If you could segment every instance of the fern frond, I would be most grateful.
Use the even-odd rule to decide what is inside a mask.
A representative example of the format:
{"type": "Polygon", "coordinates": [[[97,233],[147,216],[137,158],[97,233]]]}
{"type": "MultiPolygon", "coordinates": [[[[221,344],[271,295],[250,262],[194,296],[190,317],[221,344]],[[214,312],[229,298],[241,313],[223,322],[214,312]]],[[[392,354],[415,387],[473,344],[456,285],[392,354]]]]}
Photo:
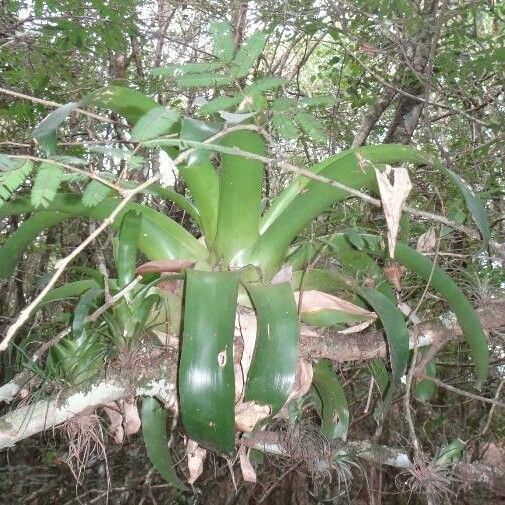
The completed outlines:
{"type": "Polygon", "coordinates": [[[36,207],[48,207],[54,198],[62,181],[64,178],[64,172],[61,167],[50,162],[42,162],[36,175],[32,190],[31,199],[32,204],[36,207]]]}
{"type": "Polygon", "coordinates": [[[13,192],[23,184],[33,168],[32,162],[26,161],[21,167],[0,173],[0,205],[3,205],[11,196],[13,192]]]}

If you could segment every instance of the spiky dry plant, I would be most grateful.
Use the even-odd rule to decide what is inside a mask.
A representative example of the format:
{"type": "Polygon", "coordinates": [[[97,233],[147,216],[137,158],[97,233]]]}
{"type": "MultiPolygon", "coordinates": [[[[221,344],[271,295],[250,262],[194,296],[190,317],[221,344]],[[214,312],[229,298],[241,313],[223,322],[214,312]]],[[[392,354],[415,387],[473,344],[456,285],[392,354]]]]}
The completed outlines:
{"type": "Polygon", "coordinates": [[[109,481],[106,452],[103,434],[99,416],[95,413],[83,413],[72,418],[65,423],[63,427],[66,433],[68,440],[68,454],[65,460],[71,471],[76,481],[77,486],[81,484],[83,479],[86,468],[100,460],[104,461],[107,474],[107,480],[109,481]]]}
{"type": "Polygon", "coordinates": [[[404,483],[398,487],[408,492],[418,494],[424,494],[429,505],[444,504],[451,504],[451,498],[455,496],[452,490],[456,478],[452,473],[449,465],[438,464],[436,460],[430,460],[425,454],[421,454],[414,457],[413,463],[412,467],[398,476],[401,478],[406,472],[408,476],[404,483]]]}

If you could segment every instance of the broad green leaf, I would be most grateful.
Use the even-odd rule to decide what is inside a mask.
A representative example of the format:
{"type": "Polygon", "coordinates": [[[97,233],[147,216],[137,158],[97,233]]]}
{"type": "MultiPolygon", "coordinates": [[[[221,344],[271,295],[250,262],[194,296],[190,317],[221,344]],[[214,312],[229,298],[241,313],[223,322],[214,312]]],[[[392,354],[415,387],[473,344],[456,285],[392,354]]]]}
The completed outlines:
{"type": "Polygon", "coordinates": [[[186,277],[183,333],[178,381],[181,417],[188,436],[202,445],[230,454],[235,448],[235,423],[234,412],[235,392],[233,352],[234,327],[240,272],[210,272],[187,270],[186,277]]]}
{"type": "Polygon", "coordinates": [[[48,292],[41,302],[41,305],[44,304],[62,300],[67,300],[73,298],[77,298],[81,296],[86,292],[96,288],[100,288],[99,283],[93,279],[85,279],[64,284],[62,287],[55,288],[48,292]]]}
{"type": "Polygon", "coordinates": [[[262,52],[267,39],[267,34],[263,32],[257,32],[244,42],[238,51],[233,60],[231,68],[231,72],[235,77],[239,78],[247,76],[251,68],[256,60],[262,52]]]}
{"type": "MultiPolygon", "coordinates": [[[[485,381],[489,370],[489,351],[486,336],[483,331],[481,323],[468,299],[461,290],[447,274],[438,266],[433,264],[430,259],[398,241],[395,251],[395,259],[402,265],[416,273],[426,282],[430,282],[431,286],[447,301],[451,310],[455,313],[466,340],[470,348],[476,369],[477,377],[476,387],[481,388],[485,381]]],[[[360,242],[354,241],[364,251],[384,257],[386,255],[383,242],[380,237],[362,233],[360,242]]]]}
{"type": "Polygon", "coordinates": [[[140,142],[152,139],[160,136],[168,132],[173,125],[179,120],[179,113],[176,111],[167,107],[160,106],[150,110],[137,121],[131,132],[131,137],[133,141],[140,142]]]}
{"type": "MultiPolygon", "coordinates": [[[[270,278],[280,267],[293,240],[309,223],[333,204],[349,197],[348,193],[324,183],[313,181],[297,175],[289,185],[274,201],[262,220],[261,229],[261,236],[248,255],[247,261],[263,269],[264,278],[270,278]]],[[[426,164],[426,156],[410,147],[395,145],[381,145],[353,149],[332,157],[312,167],[311,171],[333,179],[352,188],[376,188],[376,183],[373,165],[387,163],[410,162],[418,164],[426,164]],[[367,159],[371,163],[364,163],[362,159],[367,159]]]]}
{"type": "Polygon", "coordinates": [[[213,53],[222,63],[229,63],[233,58],[235,48],[234,46],[233,31],[231,25],[225,21],[216,21],[210,24],[210,28],[213,44],[213,53]]]}
{"type": "MultiPolygon", "coordinates": [[[[207,248],[176,222],[164,215],[144,205],[129,203],[117,217],[112,226],[117,229],[123,215],[130,209],[136,209],[144,215],[139,240],[139,249],[149,260],[166,259],[185,259],[198,261],[207,259],[208,253],[207,248]]],[[[113,198],[107,198],[98,205],[93,207],[85,207],[80,200],[80,195],[63,193],[56,196],[48,209],[52,211],[57,211],[61,213],[61,219],[78,216],[101,220],[107,218],[113,211],[120,201],[113,198]]],[[[27,198],[20,198],[0,207],[0,216],[15,215],[29,212],[33,212],[34,207],[27,198]]],[[[9,276],[12,272],[7,273],[4,267],[3,274],[9,276]]],[[[0,257],[4,254],[0,248],[0,257]]]]}
{"type": "Polygon", "coordinates": [[[392,373],[392,379],[394,383],[399,383],[407,368],[409,353],[409,334],[404,317],[394,303],[384,295],[376,290],[369,288],[361,288],[358,292],[373,308],[379,317],[387,337],[392,373]]]}
{"type": "Polygon", "coordinates": [[[88,105],[94,105],[104,107],[116,112],[126,118],[129,122],[133,124],[137,121],[151,109],[159,107],[157,102],[136,90],[118,86],[109,86],[91,93],[83,99],[83,104],[88,105]]]}
{"type": "Polygon", "coordinates": [[[118,286],[121,289],[131,282],[135,276],[135,272],[140,231],[141,229],[142,214],[134,210],[128,210],[123,217],[119,228],[116,257],[116,262],[118,286]]]}
{"type": "Polygon", "coordinates": [[[22,162],[21,166],[17,167],[18,163],[15,164],[13,168],[0,172],[0,206],[10,199],[12,193],[24,183],[34,167],[31,161],[22,162]]]}
{"type": "Polygon", "coordinates": [[[9,233],[8,237],[2,245],[0,249],[0,279],[6,279],[12,274],[18,262],[26,248],[35,240],[40,233],[58,224],[68,218],[68,215],[58,212],[38,211],[27,219],[13,232],[9,233]]]}
{"type": "MultiPolygon", "coordinates": [[[[178,167],[180,174],[190,191],[195,204],[198,210],[201,226],[209,248],[213,244],[216,232],[219,194],[219,178],[213,164],[210,152],[202,149],[194,149],[188,158],[185,166],[178,167]]],[[[220,124],[200,121],[184,118],[181,122],[180,138],[186,140],[203,141],[215,134],[221,126],[220,124]]]]}
{"type": "Polygon", "coordinates": [[[369,362],[369,367],[373,377],[382,397],[384,397],[388,388],[390,382],[389,378],[389,374],[387,370],[383,358],[375,358],[369,362]]]}
{"type": "Polygon", "coordinates": [[[142,401],[141,417],[143,438],[149,460],[167,483],[182,491],[188,491],[187,487],[179,478],[176,473],[172,456],[168,445],[167,428],[167,411],[154,397],[145,397],[142,401]]]}
{"type": "Polygon", "coordinates": [[[457,185],[461,192],[465,200],[467,206],[480,232],[481,232],[484,243],[485,248],[491,237],[491,227],[487,213],[482,203],[479,199],[469,187],[465,181],[457,174],[444,166],[442,166],[443,169],[457,185]]]}
{"type": "Polygon", "coordinates": [[[31,201],[34,207],[43,207],[47,208],[54,198],[64,177],[64,171],[61,167],[50,162],[42,162],[37,172],[34,182],[31,195],[31,201]]]}
{"type": "Polygon", "coordinates": [[[103,294],[103,288],[92,288],[81,295],[81,296],[75,308],[72,326],[72,332],[74,339],[78,339],[86,335],[84,331],[86,320],[98,297],[103,294]]]}
{"type": "Polygon", "coordinates": [[[43,149],[49,154],[53,154],[56,150],[56,130],[65,119],[79,106],[79,102],[70,102],[59,107],[46,116],[42,122],[38,124],[36,128],[33,130],[32,135],[43,149]]]}
{"type": "Polygon", "coordinates": [[[323,434],[330,439],[339,438],[346,442],[349,426],[350,416],[347,401],[344,390],[336,374],[333,370],[329,360],[323,359],[314,366],[313,385],[321,401],[321,411],[319,412],[321,419],[321,430],[323,434]]]}
{"type": "Polygon", "coordinates": [[[82,196],[82,202],[84,206],[89,207],[95,206],[102,202],[112,191],[110,187],[94,179],[86,186],[82,196]]]}
{"type": "Polygon", "coordinates": [[[27,161],[22,159],[14,158],[6,154],[0,153],[0,172],[7,171],[16,170],[22,167],[27,161]]]}
{"type": "MultiPolygon", "coordinates": [[[[219,180],[219,201],[216,236],[212,252],[215,259],[228,264],[242,251],[254,244],[259,234],[259,226],[261,207],[263,164],[259,161],[247,159],[237,155],[221,154],[221,172],[219,180]]],[[[227,147],[235,147],[241,150],[257,154],[264,154],[266,147],[265,139],[256,132],[246,130],[233,132],[224,137],[221,144],[227,147]]]]}
{"type": "Polygon", "coordinates": [[[299,334],[298,313],[292,288],[288,283],[266,286],[246,286],[257,315],[257,332],[255,348],[245,387],[244,401],[255,401],[262,405],[268,405],[271,409],[271,416],[275,415],[285,403],[294,384],[298,356],[299,334]]]}

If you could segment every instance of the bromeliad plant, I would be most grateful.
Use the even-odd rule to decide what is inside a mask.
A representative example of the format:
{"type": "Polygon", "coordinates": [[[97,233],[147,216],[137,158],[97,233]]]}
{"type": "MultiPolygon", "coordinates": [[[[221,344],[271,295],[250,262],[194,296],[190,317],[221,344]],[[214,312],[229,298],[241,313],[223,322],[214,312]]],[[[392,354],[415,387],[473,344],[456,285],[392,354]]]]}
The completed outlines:
{"type": "MultiPolygon", "coordinates": [[[[236,97],[217,96],[200,110],[205,120],[186,118],[135,90],[113,86],[92,93],[80,103],[68,104],[50,114],[33,133],[48,157],[38,165],[30,197],[9,198],[35,168],[34,163],[3,156],[0,216],[23,215],[24,222],[5,240],[0,251],[0,276],[9,277],[27,245],[41,232],[65,220],[80,217],[105,220],[121,200],[117,189],[133,187],[124,177],[114,182],[105,170],[90,182],[83,193],[57,191],[63,183],[70,187],[68,168],[88,160],[56,154],[55,131],[71,111],[82,105],[104,107],[124,117],[130,125],[133,150],[106,148],[102,153],[121,158],[127,171],[135,169],[147,151],[162,148],[169,156],[189,191],[187,198],[162,185],[153,184],[144,192],[151,197],[173,202],[190,215],[201,231],[200,240],[167,216],[142,203],[128,203],[111,225],[118,230],[115,248],[117,279],[106,281],[111,296],[134,281],[139,252],[162,272],[172,271],[176,260],[186,265],[177,278],[184,282],[184,291],[159,289],[157,273],[145,278],[97,321],[89,323],[90,309],[104,296],[103,285],[92,279],[67,284],[51,292],[45,302],[72,295],[79,297],[71,335],[53,350],[47,364],[54,376],[63,373],[70,382],[82,379],[83,363],[144,344],[149,327],[159,324],[181,338],[178,384],[181,420],[188,437],[205,447],[230,456],[236,446],[236,402],[265,412],[258,425],[264,424],[284,407],[293,388],[299,357],[300,319],[312,325],[341,329],[350,323],[370,325],[377,316],[387,336],[391,366],[390,377],[383,362],[375,362],[372,371],[383,387],[384,399],[380,416],[385,414],[409,361],[409,335],[404,315],[396,308],[396,297],[375,259],[385,257],[383,237],[350,230],[306,243],[296,240],[309,224],[335,204],[343,204],[350,196],[345,187],[377,192],[375,171],[396,164],[440,166],[429,157],[409,146],[383,145],[349,149],[309,168],[309,172],[341,183],[341,189],[301,175],[295,176],[264,211],[262,186],[269,144],[263,129],[268,118],[266,93],[282,84],[278,79],[265,78],[242,88],[236,97]],[[244,368],[243,391],[236,391],[237,373],[233,356],[237,306],[253,307],[257,322],[253,358],[244,368]],[[312,267],[322,247],[337,258],[342,268],[331,271],[312,267]],[[333,295],[337,293],[348,292],[348,303],[333,295]],[[304,294],[318,303],[302,302],[304,294]]],[[[478,385],[484,382],[488,369],[488,351],[485,336],[475,313],[462,292],[442,270],[408,246],[397,243],[396,261],[417,273],[441,295],[458,317],[475,363],[478,385]]],[[[236,56],[226,35],[216,42],[216,62],[172,67],[156,71],[159,75],[178,75],[185,86],[224,86],[244,78],[265,44],[265,36],[256,34],[236,56]]],[[[346,439],[350,419],[345,393],[330,363],[322,360],[314,367],[313,394],[326,437],[346,439]]],[[[184,488],[171,468],[165,443],[165,411],[151,399],[146,399],[142,410],[144,438],[153,464],[177,487],[184,488]]],[[[453,175],[485,236],[486,217],[478,200],[453,175]]],[[[303,116],[295,111],[292,119],[303,128],[303,116]]]]}

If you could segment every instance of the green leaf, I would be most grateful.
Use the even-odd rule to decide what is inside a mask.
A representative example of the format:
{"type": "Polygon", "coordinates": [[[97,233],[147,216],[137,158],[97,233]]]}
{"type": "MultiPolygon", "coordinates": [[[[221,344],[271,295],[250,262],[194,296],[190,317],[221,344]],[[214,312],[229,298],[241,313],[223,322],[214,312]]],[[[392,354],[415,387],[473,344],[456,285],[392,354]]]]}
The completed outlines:
{"type": "MultiPolygon", "coordinates": [[[[23,184],[33,169],[33,164],[29,161],[25,161],[19,168],[12,168],[4,172],[0,172],[0,206],[4,204],[11,196],[13,192],[23,184]]],[[[13,166],[17,167],[17,163],[13,166]]]]}
{"type": "Polygon", "coordinates": [[[245,387],[244,401],[255,401],[262,405],[270,406],[272,416],[276,414],[285,403],[292,389],[294,382],[298,357],[299,333],[298,312],[292,288],[289,283],[284,283],[267,286],[246,286],[257,315],[257,334],[254,352],[245,387]]]}
{"type": "Polygon", "coordinates": [[[291,118],[289,114],[281,113],[274,113],[272,121],[274,127],[280,136],[288,140],[297,139],[300,135],[300,131],[295,121],[291,118]]]}
{"type": "Polygon", "coordinates": [[[138,244],[141,227],[142,214],[134,210],[129,210],[123,217],[119,228],[116,261],[118,285],[120,289],[129,284],[134,278],[136,265],[138,244]]]}
{"type": "MultiPolygon", "coordinates": [[[[259,224],[261,212],[262,181],[263,175],[263,163],[236,155],[221,154],[221,172],[219,180],[219,201],[216,236],[212,252],[217,261],[223,260],[224,264],[229,264],[236,256],[247,248],[254,244],[259,234],[259,224]]],[[[256,132],[243,130],[230,133],[221,141],[221,145],[228,147],[234,147],[241,150],[261,155],[265,153],[266,145],[264,138],[256,132]]]]}
{"type": "Polygon", "coordinates": [[[213,54],[223,63],[229,63],[233,58],[235,48],[234,46],[233,31],[231,25],[225,21],[215,21],[210,24],[210,28],[213,44],[213,54]]]}
{"type": "Polygon", "coordinates": [[[39,144],[47,153],[51,154],[56,151],[56,130],[65,119],[79,106],[79,102],[70,102],[57,108],[42,120],[32,132],[32,136],[36,139],[39,144]]]}
{"type": "MultiPolygon", "coordinates": [[[[486,337],[479,319],[472,306],[462,291],[446,273],[438,266],[433,264],[430,259],[398,241],[395,251],[395,258],[402,265],[418,274],[426,282],[430,282],[431,286],[446,300],[450,308],[455,314],[471,351],[477,374],[476,388],[481,388],[486,379],[489,368],[489,351],[486,337]]],[[[386,253],[381,238],[373,235],[362,234],[359,246],[369,253],[385,257],[386,253]]]]}
{"type": "Polygon", "coordinates": [[[169,449],[167,433],[167,411],[154,397],[145,397],[142,401],[141,417],[143,437],[148,457],[153,466],[157,470],[167,483],[182,491],[188,491],[188,487],[180,480],[176,473],[171,453],[169,449]]]}
{"type": "Polygon", "coordinates": [[[216,87],[230,85],[234,82],[234,78],[229,76],[218,74],[203,73],[201,74],[189,74],[182,76],[177,79],[177,83],[180,87],[185,88],[216,87]]]}
{"type": "MultiPolygon", "coordinates": [[[[297,235],[316,217],[335,203],[349,198],[349,194],[330,185],[310,180],[298,175],[279,196],[275,198],[262,220],[261,227],[261,236],[248,255],[249,262],[262,268],[265,278],[271,278],[283,262],[290,244],[297,235]]],[[[332,157],[312,167],[311,171],[330,178],[353,188],[376,188],[376,182],[373,164],[382,163],[412,162],[418,164],[426,164],[427,160],[423,154],[408,146],[392,145],[381,145],[379,146],[370,146],[349,150],[332,157]],[[362,159],[367,159],[371,163],[362,163],[362,159]]]]}
{"type": "Polygon", "coordinates": [[[337,376],[333,370],[329,360],[324,359],[319,361],[314,368],[313,381],[313,385],[321,401],[321,408],[320,415],[322,423],[321,428],[322,433],[330,439],[339,438],[346,442],[349,426],[350,416],[347,401],[344,390],[337,376]]]}
{"type": "Polygon", "coordinates": [[[133,124],[137,121],[151,109],[159,107],[158,103],[137,90],[116,86],[109,86],[91,93],[84,98],[82,102],[86,105],[95,105],[110,109],[126,118],[129,122],[133,124]]]}
{"type": "Polygon", "coordinates": [[[443,169],[457,185],[461,192],[465,200],[467,206],[480,232],[481,232],[484,243],[484,247],[486,247],[491,237],[491,228],[487,213],[481,201],[475,195],[464,180],[457,174],[444,166],[442,166],[443,169]]]}
{"type": "Polygon", "coordinates": [[[212,114],[217,112],[221,110],[224,110],[230,107],[238,105],[243,99],[243,95],[240,94],[234,97],[220,96],[215,98],[211,100],[201,107],[199,112],[202,114],[212,114]]]}
{"type": "MultiPolygon", "coordinates": [[[[191,153],[185,166],[179,167],[179,173],[188,187],[199,213],[201,226],[209,248],[213,244],[215,237],[217,222],[219,191],[219,179],[211,158],[212,153],[202,149],[195,149],[191,153]]],[[[184,118],[181,122],[180,138],[186,140],[203,141],[218,132],[221,124],[211,123],[184,118]]]]}
{"type": "Polygon", "coordinates": [[[86,292],[96,288],[100,288],[100,286],[96,280],[92,279],[85,279],[64,284],[63,286],[50,290],[39,304],[43,304],[80,297],[86,292]]]}
{"type": "Polygon", "coordinates": [[[280,87],[287,83],[287,80],[285,79],[273,77],[267,77],[256,80],[253,84],[248,86],[243,90],[245,95],[251,94],[262,93],[280,87]]]}
{"type": "Polygon", "coordinates": [[[387,370],[383,358],[376,358],[369,362],[369,367],[373,377],[376,383],[382,397],[384,397],[388,388],[390,382],[389,378],[389,374],[387,370]]]}
{"type": "Polygon", "coordinates": [[[103,294],[103,288],[93,288],[82,294],[75,308],[72,326],[72,332],[74,339],[78,339],[81,337],[85,336],[84,328],[85,326],[86,320],[98,297],[103,294]]]}
{"type": "Polygon", "coordinates": [[[94,179],[87,185],[84,191],[82,197],[82,202],[84,206],[89,207],[95,206],[102,202],[111,193],[112,189],[108,186],[94,179]]]}
{"type": "Polygon", "coordinates": [[[223,63],[211,62],[204,62],[200,63],[193,63],[173,64],[158,68],[148,69],[148,73],[155,76],[178,77],[187,74],[195,74],[206,73],[219,70],[223,67],[223,63]]]}
{"type": "Polygon", "coordinates": [[[267,34],[263,32],[256,32],[242,44],[242,45],[235,56],[232,63],[231,70],[232,75],[238,78],[244,77],[248,75],[251,68],[256,60],[262,52],[267,40],[267,34]]]}
{"type": "Polygon", "coordinates": [[[176,111],[167,107],[160,107],[162,106],[151,109],[137,121],[131,132],[131,137],[133,141],[140,142],[152,139],[160,136],[168,132],[173,125],[179,120],[179,113],[176,111]]]}
{"type": "Polygon", "coordinates": [[[58,212],[38,211],[23,222],[15,231],[10,233],[0,249],[0,279],[7,279],[13,272],[18,262],[26,248],[34,241],[41,232],[52,227],[68,218],[68,215],[58,212]]]}
{"type": "Polygon", "coordinates": [[[392,373],[392,379],[394,383],[399,383],[407,368],[409,353],[409,334],[404,317],[394,303],[381,293],[376,290],[369,288],[362,288],[357,291],[373,308],[377,314],[384,328],[387,337],[392,373]]]}
{"type": "Polygon", "coordinates": [[[229,454],[235,449],[235,423],[234,412],[235,392],[233,352],[234,327],[240,272],[210,272],[187,270],[186,277],[183,333],[178,382],[181,414],[183,424],[189,437],[203,445],[229,454]]]}
{"type": "Polygon", "coordinates": [[[312,114],[305,112],[298,112],[296,115],[296,122],[309,137],[320,143],[325,143],[327,140],[327,136],[321,125],[312,114]]]}
{"type": "Polygon", "coordinates": [[[333,96],[326,96],[320,95],[322,96],[317,96],[301,98],[298,103],[302,106],[310,108],[311,107],[322,107],[335,105],[337,102],[337,98],[333,96]]]}
{"type": "Polygon", "coordinates": [[[31,200],[34,207],[43,207],[47,208],[54,198],[62,181],[64,176],[64,172],[61,166],[48,162],[42,162],[37,172],[34,182],[31,195],[31,200]]]}

